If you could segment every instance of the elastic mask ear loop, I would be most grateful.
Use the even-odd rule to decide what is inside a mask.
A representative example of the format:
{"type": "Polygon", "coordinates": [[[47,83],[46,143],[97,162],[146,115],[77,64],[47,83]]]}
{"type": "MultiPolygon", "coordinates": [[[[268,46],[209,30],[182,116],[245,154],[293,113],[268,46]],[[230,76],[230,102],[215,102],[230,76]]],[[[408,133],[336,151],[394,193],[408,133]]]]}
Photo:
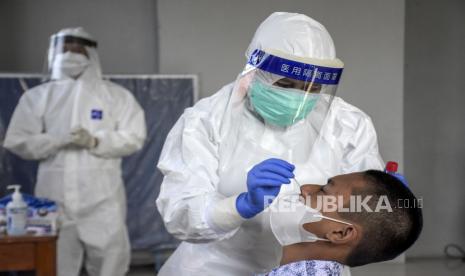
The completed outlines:
{"type": "MultiPolygon", "coordinates": [[[[319,214],[315,214],[314,217],[316,217],[329,220],[340,223],[348,225],[353,225],[353,224],[340,220],[324,216],[319,214]]],[[[314,236],[310,236],[312,240],[323,241],[330,242],[330,240],[328,239],[321,238],[314,236]]],[[[304,231],[306,231],[303,227],[303,225],[301,226],[304,231]]]]}
{"type": "Polygon", "coordinates": [[[307,240],[303,240],[303,242],[321,241],[331,242],[330,241],[329,239],[321,238],[317,237],[315,234],[308,232],[301,224],[301,235],[305,237],[306,237],[307,240]]]}
{"type": "Polygon", "coordinates": [[[312,239],[319,241],[320,241],[331,242],[329,241],[331,240],[322,238],[316,237],[315,237],[312,239]]]}

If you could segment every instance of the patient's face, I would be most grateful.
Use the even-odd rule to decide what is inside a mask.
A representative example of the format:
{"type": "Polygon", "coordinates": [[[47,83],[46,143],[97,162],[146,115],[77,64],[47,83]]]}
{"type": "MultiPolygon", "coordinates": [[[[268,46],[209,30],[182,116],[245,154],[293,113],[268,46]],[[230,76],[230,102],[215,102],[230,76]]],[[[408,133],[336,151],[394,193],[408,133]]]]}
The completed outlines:
{"type": "MultiPolygon", "coordinates": [[[[317,209],[325,216],[337,219],[344,220],[340,216],[337,207],[341,206],[345,207],[349,206],[350,197],[352,193],[353,188],[363,188],[366,182],[365,181],[362,173],[351,173],[353,174],[348,174],[336,176],[329,179],[326,185],[301,185],[301,195],[306,199],[306,204],[315,209],[317,209]]],[[[340,224],[329,220],[324,219],[315,223],[308,223],[303,226],[305,229],[321,237],[326,233],[334,226],[340,226],[340,224]]]]}

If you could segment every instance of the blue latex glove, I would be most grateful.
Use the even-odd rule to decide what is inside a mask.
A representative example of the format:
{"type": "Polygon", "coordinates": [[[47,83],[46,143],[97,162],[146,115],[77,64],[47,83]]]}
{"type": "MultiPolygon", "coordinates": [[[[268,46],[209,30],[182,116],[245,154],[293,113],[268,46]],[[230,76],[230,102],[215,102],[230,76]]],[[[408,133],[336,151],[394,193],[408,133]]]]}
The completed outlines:
{"type": "Polygon", "coordinates": [[[281,159],[271,158],[273,159],[268,159],[254,166],[247,174],[247,187],[248,191],[239,195],[236,201],[236,209],[243,218],[250,218],[264,210],[265,204],[270,203],[265,201],[265,196],[276,197],[280,190],[281,184],[290,184],[290,179],[295,178],[293,173],[295,166],[281,159]]]}
{"type": "MultiPolygon", "coordinates": [[[[22,193],[23,199],[28,206],[29,207],[35,209],[46,209],[50,211],[56,211],[57,207],[55,202],[48,199],[42,198],[38,198],[34,196],[28,194],[22,193]]],[[[11,194],[0,199],[0,208],[6,208],[6,206],[12,199],[12,198],[11,194]]]]}

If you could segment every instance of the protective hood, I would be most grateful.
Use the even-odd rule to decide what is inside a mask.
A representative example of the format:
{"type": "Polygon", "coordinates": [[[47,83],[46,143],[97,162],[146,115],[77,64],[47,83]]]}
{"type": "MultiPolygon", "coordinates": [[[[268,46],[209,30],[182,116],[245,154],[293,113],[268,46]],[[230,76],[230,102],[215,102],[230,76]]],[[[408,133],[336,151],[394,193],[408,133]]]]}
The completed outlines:
{"type": "Polygon", "coordinates": [[[330,35],[323,25],[311,18],[303,14],[280,12],[275,12],[262,22],[257,29],[253,38],[245,54],[248,60],[249,60],[256,49],[273,49],[296,57],[305,58],[310,58],[328,60],[332,60],[336,58],[336,50],[332,39],[330,35]]]}
{"type": "Polygon", "coordinates": [[[47,58],[47,74],[49,79],[55,80],[72,78],[76,79],[80,78],[93,79],[101,79],[102,77],[101,69],[97,49],[97,43],[93,37],[81,27],[69,28],[61,30],[50,37],[50,43],[47,58]]]}

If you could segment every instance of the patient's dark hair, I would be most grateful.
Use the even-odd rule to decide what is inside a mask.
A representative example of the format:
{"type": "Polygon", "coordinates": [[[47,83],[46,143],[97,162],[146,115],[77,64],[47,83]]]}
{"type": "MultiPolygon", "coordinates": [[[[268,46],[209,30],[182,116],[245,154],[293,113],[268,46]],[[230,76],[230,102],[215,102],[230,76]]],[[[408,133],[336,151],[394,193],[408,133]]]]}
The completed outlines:
{"type": "MultiPolygon", "coordinates": [[[[362,201],[364,196],[372,195],[373,197],[369,200],[367,205],[374,211],[369,213],[362,208],[362,212],[341,212],[340,215],[344,218],[359,223],[362,227],[362,238],[346,259],[346,265],[353,266],[358,266],[393,259],[409,248],[418,238],[422,229],[423,221],[421,208],[418,201],[411,191],[402,182],[392,175],[376,170],[370,170],[363,172],[366,183],[365,188],[354,188],[351,195],[362,195],[362,201]],[[379,212],[374,212],[378,204],[378,200],[381,196],[385,196],[391,207],[393,212],[383,209],[379,212]]],[[[388,205],[385,200],[383,206],[388,205]]]]}

